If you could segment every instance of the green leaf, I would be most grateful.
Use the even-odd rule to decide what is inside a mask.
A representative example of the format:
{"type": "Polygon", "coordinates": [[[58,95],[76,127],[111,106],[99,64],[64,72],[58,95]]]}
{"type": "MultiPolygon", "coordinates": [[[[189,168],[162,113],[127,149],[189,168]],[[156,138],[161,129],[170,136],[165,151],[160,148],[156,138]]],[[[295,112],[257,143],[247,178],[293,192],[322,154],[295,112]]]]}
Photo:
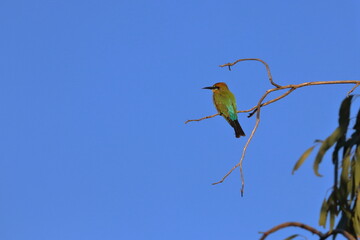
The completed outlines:
{"type": "Polygon", "coordinates": [[[348,190],[349,175],[349,167],[351,162],[350,161],[350,154],[348,150],[342,162],[342,169],[340,181],[340,187],[341,195],[345,202],[346,204],[347,196],[350,192],[346,191],[348,190]]]}
{"type": "Polygon", "coordinates": [[[351,96],[346,97],[343,101],[340,108],[339,115],[339,126],[343,131],[347,131],[347,130],[349,123],[350,119],[349,118],[350,114],[350,110],[351,102],[353,95],[349,95],[351,96]]]}
{"type": "Polygon", "coordinates": [[[327,211],[329,214],[330,229],[331,231],[334,227],[335,222],[335,218],[337,215],[338,214],[337,209],[336,196],[338,192],[335,187],[333,192],[330,195],[327,201],[328,210],[327,211]]]}
{"type": "Polygon", "coordinates": [[[319,225],[324,227],[325,229],[326,224],[327,214],[329,207],[328,203],[327,203],[326,199],[324,199],[321,209],[320,214],[319,225]]]}
{"type": "Polygon", "coordinates": [[[315,159],[313,168],[316,175],[319,176],[323,176],[318,172],[319,166],[319,165],[328,149],[332,147],[340,138],[343,134],[341,129],[339,126],[322,144],[319,150],[315,159]]]}
{"type": "Polygon", "coordinates": [[[313,150],[315,146],[313,146],[311,147],[305,151],[296,163],[292,171],[292,174],[294,174],[297,169],[301,166],[311,153],[313,150]]]}
{"type": "Polygon", "coordinates": [[[332,207],[329,212],[330,212],[330,230],[333,230],[334,228],[335,220],[336,212],[335,212],[333,207],[332,207]]]}
{"type": "Polygon", "coordinates": [[[359,215],[359,210],[355,210],[355,213],[352,219],[353,225],[354,230],[356,235],[359,235],[360,233],[359,215]]]}
{"type": "Polygon", "coordinates": [[[342,162],[342,169],[341,178],[345,180],[343,181],[348,181],[349,179],[349,167],[351,162],[350,161],[350,155],[349,151],[347,151],[344,158],[342,162]]]}
{"type": "Polygon", "coordinates": [[[354,182],[352,177],[351,180],[350,178],[347,184],[347,193],[350,194],[351,194],[350,197],[351,199],[353,196],[354,189],[353,185],[354,186],[353,184],[354,182]]]}
{"type": "Polygon", "coordinates": [[[356,122],[353,128],[354,129],[357,131],[360,131],[360,110],[357,115],[356,122]]]}
{"type": "Polygon", "coordinates": [[[288,237],[285,239],[283,240],[291,240],[301,235],[297,234],[293,234],[295,235],[292,235],[288,237]]]}
{"type": "Polygon", "coordinates": [[[353,188],[355,191],[359,188],[360,182],[360,148],[359,145],[356,149],[355,158],[354,170],[354,174],[353,178],[354,180],[354,184],[353,188]]]}
{"type": "Polygon", "coordinates": [[[355,194],[355,180],[356,164],[356,159],[355,154],[353,154],[351,162],[351,178],[349,182],[348,188],[348,192],[352,192],[351,193],[350,199],[354,198],[355,194]]]}

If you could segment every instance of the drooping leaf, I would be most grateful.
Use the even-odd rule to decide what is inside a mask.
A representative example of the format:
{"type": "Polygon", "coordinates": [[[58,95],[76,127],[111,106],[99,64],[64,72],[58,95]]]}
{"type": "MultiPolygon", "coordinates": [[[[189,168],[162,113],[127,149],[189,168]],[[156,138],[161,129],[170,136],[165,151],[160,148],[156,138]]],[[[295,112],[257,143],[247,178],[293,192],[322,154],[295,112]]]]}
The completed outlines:
{"type": "Polygon", "coordinates": [[[356,122],[353,128],[355,130],[358,132],[360,132],[360,109],[359,111],[356,118],[356,122]]]}
{"type": "Polygon", "coordinates": [[[356,149],[355,157],[354,174],[353,178],[354,180],[354,185],[355,191],[359,188],[360,184],[360,148],[359,145],[356,149]]]}
{"type": "Polygon", "coordinates": [[[334,227],[335,222],[335,218],[338,214],[336,199],[339,197],[337,196],[339,192],[335,187],[333,191],[330,195],[327,201],[328,209],[329,219],[330,225],[330,229],[331,231],[334,227]]]}
{"type": "Polygon", "coordinates": [[[351,196],[350,197],[351,199],[354,198],[355,194],[355,180],[356,164],[356,160],[355,153],[352,157],[351,164],[351,180],[350,178],[348,189],[349,189],[348,192],[351,192],[351,196]]]}
{"type": "Polygon", "coordinates": [[[301,235],[298,234],[294,234],[290,236],[283,240],[291,240],[301,235]]]}
{"type": "Polygon", "coordinates": [[[347,153],[346,153],[344,158],[342,162],[342,171],[341,178],[345,180],[343,181],[348,181],[349,179],[349,167],[351,162],[350,161],[350,154],[348,150],[347,153]]]}
{"type": "Polygon", "coordinates": [[[333,164],[337,165],[335,167],[339,166],[338,165],[338,153],[342,145],[343,140],[342,142],[341,139],[340,141],[341,137],[337,142],[335,146],[334,150],[332,154],[332,160],[333,164]]]}
{"type": "Polygon", "coordinates": [[[354,183],[353,185],[354,181],[352,180],[353,178],[352,176],[347,183],[347,193],[350,194],[350,198],[354,197],[353,196],[354,190],[354,183]]]}
{"type": "Polygon", "coordinates": [[[330,226],[330,230],[333,230],[334,228],[336,213],[336,211],[335,206],[332,206],[329,211],[329,216],[330,214],[329,218],[330,226]]]}
{"type": "Polygon", "coordinates": [[[319,166],[319,165],[328,149],[332,147],[338,140],[342,135],[342,132],[340,128],[338,127],[322,144],[319,150],[315,159],[313,168],[316,175],[319,176],[323,176],[318,172],[319,166]]]}
{"type": "Polygon", "coordinates": [[[348,140],[350,141],[346,141],[346,135],[350,120],[350,110],[352,95],[344,99],[341,105],[339,112],[339,126],[341,133],[338,140],[337,141],[333,154],[333,161],[336,165],[335,167],[339,166],[338,165],[338,153],[341,148],[343,148],[343,157],[347,151],[348,147],[350,147],[351,139],[348,140]]]}
{"type": "Polygon", "coordinates": [[[354,212],[355,212],[355,213],[352,219],[353,227],[355,234],[358,235],[360,234],[360,227],[359,218],[360,214],[359,216],[359,212],[356,208],[354,212]]]}
{"type": "Polygon", "coordinates": [[[327,214],[329,207],[328,203],[326,199],[324,199],[320,212],[320,214],[319,225],[324,227],[325,229],[326,224],[327,214]]]}
{"type": "Polygon", "coordinates": [[[347,197],[350,192],[348,192],[348,185],[347,187],[349,180],[349,174],[350,158],[350,154],[348,150],[342,162],[342,169],[340,181],[340,188],[341,196],[346,202],[347,198],[347,197]]]}
{"type": "Polygon", "coordinates": [[[342,130],[346,132],[349,124],[350,118],[349,120],[350,115],[350,111],[351,101],[353,97],[353,95],[349,95],[351,96],[346,97],[343,101],[340,108],[339,115],[339,126],[342,130]]]}
{"type": "MultiPolygon", "coordinates": [[[[353,128],[355,130],[353,134],[351,136],[351,142],[349,143],[351,146],[355,145],[359,146],[360,144],[360,109],[357,115],[356,122],[353,128]]],[[[357,156],[359,156],[360,155],[357,151],[355,154],[357,156]]]]}
{"type": "Polygon", "coordinates": [[[313,146],[311,147],[305,151],[296,163],[292,171],[292,174],[294,174],[297,169],[301,166],[311,153],[313,150],[315,146],[313,146]]]}

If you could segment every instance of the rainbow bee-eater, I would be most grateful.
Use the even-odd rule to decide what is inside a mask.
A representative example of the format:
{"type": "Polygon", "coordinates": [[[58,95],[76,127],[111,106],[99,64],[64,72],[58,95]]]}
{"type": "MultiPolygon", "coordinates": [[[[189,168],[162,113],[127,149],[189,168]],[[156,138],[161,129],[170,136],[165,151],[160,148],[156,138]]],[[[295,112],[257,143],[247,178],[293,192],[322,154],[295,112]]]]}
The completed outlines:
{"type": "Polygon", "coordinates": [[[213,94],[213,102],[219,114],[224,117],[229,124],[234,128],[236,138],[239,138],[241,136],[245,136],[245,134],[240,125],[238,121],[237,112],[236,101],[235,97],[224,82],[220,82],[215,84],[211,87],[205,87],[202,89],[208,89],[212,90],[213,94]]]}

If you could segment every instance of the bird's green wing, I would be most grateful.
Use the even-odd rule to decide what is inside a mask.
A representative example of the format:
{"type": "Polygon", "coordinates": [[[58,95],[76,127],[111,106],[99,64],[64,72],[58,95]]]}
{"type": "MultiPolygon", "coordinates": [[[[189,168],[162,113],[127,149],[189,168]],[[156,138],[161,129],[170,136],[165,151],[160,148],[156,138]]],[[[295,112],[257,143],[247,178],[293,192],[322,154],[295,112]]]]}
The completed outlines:
{"type": "Polygon", "coordinates": [[[224,117],[232,120],[236,120],[237,118],[236,101],[234,95],[230,93],[225,94],[218,94],[213,97],[214,103],[219,113],[224,116],[224,117]]]}
{"type": "Polygon", "coordinates": [[[230,91],[231,105],[229,108],[230,118],[232,120],[236,120],[237,118],[237,111],[236,100],[233,94],[230,91]]]}

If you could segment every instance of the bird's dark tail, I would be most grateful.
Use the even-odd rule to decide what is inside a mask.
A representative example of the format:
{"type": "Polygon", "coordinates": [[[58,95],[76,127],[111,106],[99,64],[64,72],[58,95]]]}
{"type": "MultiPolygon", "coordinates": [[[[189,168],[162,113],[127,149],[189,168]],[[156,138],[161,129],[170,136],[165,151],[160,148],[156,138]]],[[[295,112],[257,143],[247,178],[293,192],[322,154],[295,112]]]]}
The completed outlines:
{"type": "Polygon", "coordinates": [[[245,136],[245,134],[238,121],[239,120],[230,120],[229,122],[232,127],[233,127],[235,131],[235,135],[237,139],[238,138],[241,136],[245,136]]]}

